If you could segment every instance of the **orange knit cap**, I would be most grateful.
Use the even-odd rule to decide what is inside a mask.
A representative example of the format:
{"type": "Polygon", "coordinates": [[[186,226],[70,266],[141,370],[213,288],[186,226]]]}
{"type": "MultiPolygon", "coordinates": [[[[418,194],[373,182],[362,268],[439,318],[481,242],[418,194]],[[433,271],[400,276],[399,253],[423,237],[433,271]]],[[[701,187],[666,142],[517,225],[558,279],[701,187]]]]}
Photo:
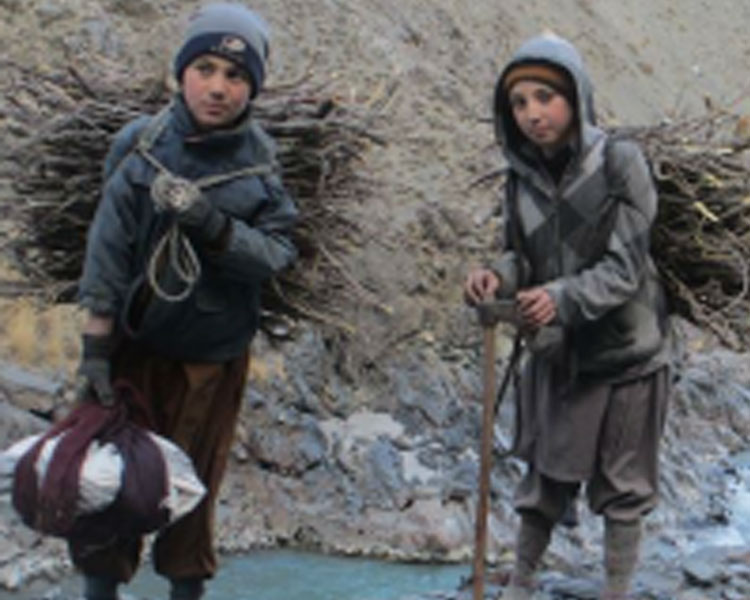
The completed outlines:
{"type": "Polygon", "coordinates": [[[521,63],[511,68],[505,75],[503,82],[503,89],[507,95],[514,85],[520,81],[525,80],[532,80],[544,83],[552,87],[569,99],[574,98],[574,86],[571,78],[565,70],[545,63],[521,63]]]}

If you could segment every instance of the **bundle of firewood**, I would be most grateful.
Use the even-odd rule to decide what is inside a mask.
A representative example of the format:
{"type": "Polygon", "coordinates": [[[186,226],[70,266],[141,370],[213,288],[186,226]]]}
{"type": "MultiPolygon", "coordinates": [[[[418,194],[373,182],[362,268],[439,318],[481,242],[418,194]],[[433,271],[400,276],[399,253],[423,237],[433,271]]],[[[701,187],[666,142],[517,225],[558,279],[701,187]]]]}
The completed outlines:
{"type": "MultiPolygon", "coordinates": [[[[28,72],[17,66],[13,73],[15,80],[6,102],[10,111],[7,127],[15,142],[2,156],[5,173],[10,173],[13,195],[5,207],[14,225],[5,244],[28,285],[55,301],[70,301],[82,266],[86,234],[101,193],[103,160],[114,135],[124,124],[140,114],[153,114],[168,101],[171,93],[161,79],[135,84],[127,73],[110,70],[86,75],[71,66],[67,71],[50,73],[28,72]]],[[[383,143],[373,131],[374,105],[341,104],[323,88],[304,80],[276,89],[269,89],[253,104],[254,115],[278,144],[283,181],[297,202],[302,217],[294,236],[302,258],[292,274],[271,285],[265,298],[271,309],[305,313],[323,320],[335,321],[336,299],[329,296],[348,276],[337,256],[340,245],[355,236],[358,228],[338,205],[359,185],[353,166],[368,143],[383,143]],[[315,282],[306,266],[314,262],[315,282]],[[327,283],[320,286],[321,274],[327,283]]]]}
{"type": "MultiPolygon", "coordinates": [[[[86,233],[101,192],[102,162],[115,131],[141,113],[155,113],[170,97],[162,78],[135,85],[129,73],[109,68],[87,76],[72,67],[65,72],[41,73],[6,64],[5,127],[14,143],[5,148],[0,165],[12,182],[13,197],[2,209],[14,226],[5,242],[29,286],[60,302],[70,300],[81,268],[86,233]]],[[[748,169],[749,125],[745,118],[714,110],[703,117],[654,126],[613,130],[614,135],[636,138],[650,161],[660,199],[660,210],[653,236],[653,253],[668,290],[673,310],[714,332],[727,346],[744,349],[750,342],[750,173],[748,169]]],[[[384,308],[347,270],[345,256],[356,240],[358,226],[342,209],[358,184],[356,162],[367,143],[382,143],[371,127],[377,104],[341,104],[322,88],[303,81],[263,93],[254,108],[257,118],[278,142],[284,181],[297,200],[302,219],[295,240],[302,256],[295,270],[269,285],[266,307],[298,314],[348,328],[340,318],[347,293],[384,308]]]]}
{"type": "Polygon", "coordinates": [[[750,341],[750,160],[746,118],[716,110],[702,117],[651,127],[642,127],[616,131],[615,135],[627,135],[639,141],[651,165],[659,196],[659,212],[652,238],[654,257],[667,287],[673,310],[715,333],[728,346],[737,349],[747,348],[750,341]]]}
{"type": "MultiPolygon", "coordinates": [[[[734,349],[747,349],[750,345],[750,153],[750,118],[713,109],[704,116],[651,126],[611,128],[608,133],[616,138],[631,138],[639,143],[649,163],[659,198],[659,211],[652,235],[652,253],[665,283],[672,311],[713,332],[723,344],[734,349]]],[[[501,167],[472,181],[472,186],[496,186],[507,171],[501,167]]]]}

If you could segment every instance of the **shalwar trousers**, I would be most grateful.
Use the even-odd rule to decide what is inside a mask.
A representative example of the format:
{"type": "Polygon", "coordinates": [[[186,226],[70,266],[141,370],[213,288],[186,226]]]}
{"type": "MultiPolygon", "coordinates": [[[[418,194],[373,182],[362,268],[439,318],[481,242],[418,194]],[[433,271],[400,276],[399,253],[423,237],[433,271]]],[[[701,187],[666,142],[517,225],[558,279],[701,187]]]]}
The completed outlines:
{"type": "MultiPolygon", "coordinates": [[[[115,379],[126,379],[136,386],[145,396],[152,412],[155,432],[173,441],[191,457],[196,473],[207,488],[206,496],[193,511],[167,527],[156,535],[152,554],[156,572],[173,580],[188,578],[211,578],[217,569],[217,561],[213,545],[215,503],[228,460],[246,384],[249,358],[248,353],[231,360],[219,363],[189,363],[151,355],[137,344],[125,343],[118,351],[114,361],[115,379]]],[[[86,575],[111,578],[120,582],[127,582],[133,577],[139,565],[143,542],[141,537],[117,538],[106,546],[92,547],[75,540],[69,541],[69,551],[74,565],[86,575]]]]}

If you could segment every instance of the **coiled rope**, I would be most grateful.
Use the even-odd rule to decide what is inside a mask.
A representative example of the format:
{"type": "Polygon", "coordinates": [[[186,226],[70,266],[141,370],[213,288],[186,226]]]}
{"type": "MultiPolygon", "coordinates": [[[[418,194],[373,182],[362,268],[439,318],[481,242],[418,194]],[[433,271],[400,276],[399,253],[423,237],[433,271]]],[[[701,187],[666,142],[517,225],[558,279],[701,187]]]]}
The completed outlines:
{"type": "MultiPolygon", "coordinates": [[[[158,172],[151,186],[151,197],[158,211],[178,213],[186,211],[198,200],[205,189],[222,184],[228,181],[244,177],[270,175],[278,169],[275,164],[264,164],[240,169],[227,173],[207,176],[194,180],[189,180],[174,174],[150,152],[156,140],[165,128],[171,105],[170,103],[157,114],[138,140],[137,150],[158,172]]],[[[156,297],[170,303],[180,302],[190,296],[201,276],[202,269],[200,260],[193,244],[175,219],[166,231],[157,242],[147,264],[147,279],[156,297]],[[159,271],[164,268],[170,270],[177,278],[178,292],[168,292],[159,281],[159,271]]]]}

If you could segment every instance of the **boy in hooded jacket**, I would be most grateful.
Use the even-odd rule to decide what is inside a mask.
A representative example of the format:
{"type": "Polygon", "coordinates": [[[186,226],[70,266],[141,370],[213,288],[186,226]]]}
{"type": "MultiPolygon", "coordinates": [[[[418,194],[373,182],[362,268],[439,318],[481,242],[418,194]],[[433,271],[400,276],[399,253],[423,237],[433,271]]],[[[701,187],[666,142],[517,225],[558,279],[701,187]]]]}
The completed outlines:
{"type": "Polygon", "coordinates": [[[524,365],[519,390],[522,421],[517,452],[528,466],[513,499],[520,518],[513,575],[503,598],[519,600],[533,598],[534,576],[556,525],[583,483],[591,511],[604,517],[605,600],[622,600],[627,596],[637,561],[643,517],[656,506],[658,491],[658,449],[665,418],[669,386],[664,297],[649,250],[650,231],[657,213],[657,197],[646,161],[635,142],[610,138],[594,124],[592,88],[578,51],[566,40],[550,34],[533,38],[523,43],[503,70],[496,85],[494,106],[496,134],[509,164],[509,192],[506,197],[504,249],[499,259],[469,273],[464,288],[466,300],[473,306],[499,297],[515,299],[531,353],[524,365]]]}
{"type": "MultiPolygon", "coordinates": [[[[110,382],[121,377],[136,385],[149,401],[156,432],[175,441],[190,457],[208,492],[199,507],[158,534],[153,549],[154,570],[171,580],[171,600],[194,600],[203,596],[204,580],[213,576],[217,567],[213,544],[214,507],[244,393],[249,356],[248,348],[258,325],[261,288],[265,281],[292,262],[297,253],[288,236],[298,213],[276,172],[274,144],[251,117],[251,101],[262,88],[270,39],[265,21],[241,4],[217,3],[204,6],[192,16],[173,63],[179,90],[169,105],[155,117],[142,117],[128,124],[117,135],[105,163],[105,186],[89,235],[79,293],[80,305],[86,309],[79,392],[81,398],[108,404],[116,401],[110,382]]],[[[70,541],[71,558],[83,575],[86,600],[116,600],[118,584],[128,581],[137,569],[142,541],[132,536],[95,549],[70,541]]]]}

